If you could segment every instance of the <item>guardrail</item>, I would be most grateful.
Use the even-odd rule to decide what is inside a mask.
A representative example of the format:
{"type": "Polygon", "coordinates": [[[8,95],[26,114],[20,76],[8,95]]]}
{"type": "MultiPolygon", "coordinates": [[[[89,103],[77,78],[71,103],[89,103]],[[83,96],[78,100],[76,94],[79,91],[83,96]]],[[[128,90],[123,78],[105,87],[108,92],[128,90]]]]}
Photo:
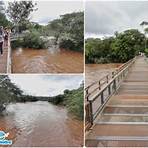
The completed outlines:
{"type": "Polygon", "coordinates": [[[135,58],[131,60],[130,60],[124,64],[119,67],[119,68],[107,75],[100,79],[100,80],[93,83],[87,87],[85,89],[85,96],[86,100],[85,111],[85,124],[86,130],[90,128],[93,125],[94,121],[99,113],[100,113],[104,106],[112,95],[113,95],[120,86],[120,85],[123,80],[127,75],[131,67],[135,61],[136,58],[135,58]]]}
{"type": "Polygon", "coordinates": [[[8,53],[7,57],[8,55],[7,60],[7,72],[8,74],[11,73],[11,48],[10,35],[8,38],[8,53]]]}

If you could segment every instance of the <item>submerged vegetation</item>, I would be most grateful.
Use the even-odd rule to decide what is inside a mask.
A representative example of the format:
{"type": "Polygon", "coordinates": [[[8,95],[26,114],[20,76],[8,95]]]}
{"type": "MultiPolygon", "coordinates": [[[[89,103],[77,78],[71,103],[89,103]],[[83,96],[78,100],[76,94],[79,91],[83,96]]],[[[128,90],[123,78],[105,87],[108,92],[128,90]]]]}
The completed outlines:
{"type": "Polygon", "coordinates": [[[104,39],[96,39],[90,38],[86,39],[86,59],[86,63],[96,63],[96,64],[100,63],[119,62],[125,62],[132,58],[140,52],[145,52],[144,50],[145,38],[144,34],[140,33],[138,30],[134,29],[130,29],[120,33],[116,32],[115,35],[116,36],[106,38],[104,39]]]}

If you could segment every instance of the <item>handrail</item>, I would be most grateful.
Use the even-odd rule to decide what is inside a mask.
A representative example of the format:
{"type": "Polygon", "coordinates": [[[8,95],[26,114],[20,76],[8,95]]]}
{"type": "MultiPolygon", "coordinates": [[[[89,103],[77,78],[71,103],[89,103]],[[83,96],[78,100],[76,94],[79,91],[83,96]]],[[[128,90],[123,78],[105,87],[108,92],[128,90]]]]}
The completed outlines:
{"type": "Polygon", "coordinates": [[[11,45],[10,40],[10,36],[9,34],[8,41],[8,49],[7,62],[7,73],[11,73],[11,45]]]}
{"type": "Polygon", "coordinates": [[[125,65],[127,65],[134,59],[132,59],[127,62],[123,64],[118,68],[115,70],[104,76],[100,79],[99,80],[94,82],[85,88],[86,96],[85,94],[87,101],[88,99],[91,94],[92,93],[96,91],[98,88],[100,90],[103,85],[108,83],[109,80],[113,78],[125,67],[127,66],[125,65]],[[95,85],[96,84],[98,84],[96,88],[89,92],[89,89],[95,85]]]}
{"type": "MultiPolygon", "coordinates": [[[[123,80],[127,75],[131,67],[135,61],[136,58],[130,60],[124,64],[114,71],[114,73],[111,78],[107,80],[107,85],[103,85],[102,87],[97,87],[98,89],[98,90],[95,94],[91,96],[91,93],[93,93],[97,90],[95,87],[88,95],[88,92],[85,95],[85,96],[87,100],[85,108],[86,112],[85,117],[86,130],[90,128],[93,124],[94,121],[99,113],[101,112],[105,105],[113,94],[115,93],[120,86],[123,80]]],[[[100,81],[99,79],[98,83],[100,81]]],[[[89,90],[85,90],[87,91],[89,90]]]]}

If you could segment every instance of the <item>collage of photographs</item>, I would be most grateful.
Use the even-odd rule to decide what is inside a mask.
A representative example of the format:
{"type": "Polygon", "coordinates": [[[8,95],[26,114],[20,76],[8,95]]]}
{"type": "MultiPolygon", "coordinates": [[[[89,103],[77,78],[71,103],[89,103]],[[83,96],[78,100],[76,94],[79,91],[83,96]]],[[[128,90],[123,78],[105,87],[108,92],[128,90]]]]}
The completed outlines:
{"type": "Polygon", "coordinates": [[[36,0],[0,0],[0,147],[101,147],[148,147],[148,1],[92,0],[36,0]]]}

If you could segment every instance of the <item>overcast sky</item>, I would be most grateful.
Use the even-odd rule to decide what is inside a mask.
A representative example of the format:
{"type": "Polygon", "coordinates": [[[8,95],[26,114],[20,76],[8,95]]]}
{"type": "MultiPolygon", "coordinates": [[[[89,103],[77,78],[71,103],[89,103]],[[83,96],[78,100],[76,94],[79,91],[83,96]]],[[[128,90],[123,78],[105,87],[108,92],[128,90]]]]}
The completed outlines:
{"type": "MultiPolygon", "coordinates": [[[[39,9],[31,14],[32,21],[37,22],[41,24],[46,24],[50,21],[54,19],[59,17],[60,15],[73,12],[83,11],[84,7],[83,5],[83,1],[81,0],[77,1],[79,0],[71,0],[67,1],[57,0],[49,1],[45,0],[47,1],[37,1],[37,6],[35,6],[39,9]]],[[[7,5],[8,2],[6,1],[5,3],[7,7],[8,3],[7,5]]]]}
{"type": "Polygon", "coordinates": [[[73,89],[78,88],[83,80],[83,75],[59,75],[55,76],[51,75],[13,75],[13,74],[9,76],[12,82],[14,83],[20,88],[27,94],[38,96],[54,96],[63,93],[64,90],[67,89],[73,89]]]}
{"type": "Polygon", "coordinates": [[[108,36],[113,35],[115,31],[119,31],[119,32],[123,31],[127,29],[134,28],[141,30],[142,30],[140,26],[139,25],[143,20],[148,21],[148,1],[87,1],[85,11],[86,9],[86,19],[85,24],[86,22],[86,33],[85,37],[97,37],[108,36]]]}

